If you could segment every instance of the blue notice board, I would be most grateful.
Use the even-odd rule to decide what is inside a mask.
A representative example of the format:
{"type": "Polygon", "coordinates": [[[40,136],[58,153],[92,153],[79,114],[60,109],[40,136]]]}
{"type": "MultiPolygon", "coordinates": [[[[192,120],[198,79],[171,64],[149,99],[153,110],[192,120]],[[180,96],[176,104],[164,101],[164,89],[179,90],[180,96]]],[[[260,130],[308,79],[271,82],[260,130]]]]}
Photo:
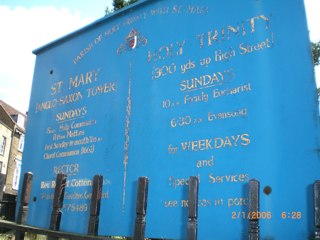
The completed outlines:
{"type": "Polygon", "coordinates": [[[141,1],[133,6],[101,19],[34,52],[37,56],[30,105],[22,172],[32,172],[34,176],[29,213],[27,223],[38,227],[49,227],[56,173],[66,173],[68,178],[60,230],[82,233],[87,231],[93,175],[103,174],[103,190],[100,217],[99,235],[116,236],[132,236],[134,230],[137,178],[146,175],[149,179],[149,191],[146,236],[156,238],[186,239],[188,177],[196,175],[199,179],[199,239],[241,239],[247,237],[248,219],[248,180],[259,179],[261,186],[260,224],[262,237],[266,239],[306,239],[313,230],[313,204],[312,183],[320,178],[319,145],[319,117],[312,61],[303,0],[229,0],[225,1],[157,0],[153,1],[141,1]]]}

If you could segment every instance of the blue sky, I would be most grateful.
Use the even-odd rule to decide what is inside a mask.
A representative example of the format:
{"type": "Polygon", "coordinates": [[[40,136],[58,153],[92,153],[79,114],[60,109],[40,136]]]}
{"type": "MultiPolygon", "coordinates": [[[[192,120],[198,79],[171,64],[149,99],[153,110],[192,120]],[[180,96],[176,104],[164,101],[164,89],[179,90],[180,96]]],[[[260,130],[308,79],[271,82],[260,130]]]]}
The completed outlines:
{"type": "MultiPolygon", "coordinates": [[[[0,0],[0,27],[1,31],[0,46],[0,99],[8,103],[22,112],[26,112],[28,109],[35,59],[32,51],[52,41],[78,29],[104,16],[104,11],[107,7],[112,8],[112,0],[27,0],[0,0]]],[[[311,41],[316,41],[320,40],[320,0],[305,0],[311,41]]],[[[318,84],[320,88],[320,67],[316,67],[316,72],[318,84]]]]}

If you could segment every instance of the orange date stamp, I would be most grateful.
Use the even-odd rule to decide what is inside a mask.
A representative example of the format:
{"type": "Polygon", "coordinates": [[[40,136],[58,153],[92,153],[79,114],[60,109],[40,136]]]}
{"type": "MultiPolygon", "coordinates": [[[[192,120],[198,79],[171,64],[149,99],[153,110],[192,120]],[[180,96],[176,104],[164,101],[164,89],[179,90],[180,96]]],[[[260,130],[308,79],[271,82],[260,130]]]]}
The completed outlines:
{"type": "Polygon", "coordinates": [[[256,211],[252,212],[236,211],[238,212],[234,211],[230,213],[232,214],[231,217],[233,219],[247,219],[252,220],[267,219],[271,219],[272,217],[272,213],[268,211],[256,211]]]}
{"type": "MultiPolygon", "coordinates": [[[[256,211],[252,212],[238,211],[235,211],[231,212],[231,218],[234,219],[240,219],[257,220],[264,219],[268,220],[272,219],[272,212],[268,211],[256,211]]],[[[303,215],[301,211],[284,211],[277,215],[278,218],[279,216],[284,220],[298,220],[302,219],[303,215]]]]}

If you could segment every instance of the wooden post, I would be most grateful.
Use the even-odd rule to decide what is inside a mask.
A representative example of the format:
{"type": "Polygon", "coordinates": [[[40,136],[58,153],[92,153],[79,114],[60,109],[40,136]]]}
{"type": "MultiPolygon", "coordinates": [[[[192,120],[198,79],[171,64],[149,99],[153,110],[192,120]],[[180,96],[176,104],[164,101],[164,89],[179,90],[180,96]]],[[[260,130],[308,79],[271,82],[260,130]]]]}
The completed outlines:
{"type": "MultiPolygon", "coordinates": [[[[58,231],[60,228],[60,223],[62,215],[61,208],[62,210],[63,205],[64,195],[66,183],[67,178],[65,174],[59,173],[56,178],[56,184],[54,193],[53,206],[50,222],[50,230],[53,230],[58,231]]],[[[57,238],[51,237],[47,238],[50,239],[55,239],[57,238]]]]}
{"type": "MultiPolygon", "coordinates": [[[[16,222],[18,224],[24,224],[26,223],[29,207],[29,200],[31,191],[33,175],[31,172],[27,172],[29,173],[25,173],[24,176],[21,193],[20,198],[20,204],[18,212],[18,216],[16,222]]],[[[15,239],[18,240],[23,240],[24,238],[25,233],[20,231],[16,231],[15,234],[15,239]]]]}
{"type": "Polygon", "coordinates": [[[88,235],[92,235],[97,236],[98,234],[99,220],[100,208],[102,191],[103,177],[102,175],[95,175],[93,181],[92,191],[90,209],[90,214],[88,226],[88,235]]]}
{"type": "Polygon", "coordinates": [[[148,178],[146,177],[139,177],[138,182],[138,191],[137,195],[136,212],[135,230],[134,233],[134,240],[144,240],[145,235],[146,219],[147,202],[148,194],[148,178]]]}
{"type": "Polygon", "coordinates": [[[314,239],[320,239],[320,180],[318,180],[314,182],[314,224],[315,226],[314,239]]]}
{"type": "Polygon", "coordinates": [[[253,179],[249,181],[249,216],[251,216],[249,220],[249,240],[259,240],[260,238],[260,231],[259,220],[257,217],[260,210],[260,184],[258,180],[253,179]],[[255,216],[255,218],[252,218],[252,216],[255,216]],[[253,213],[258,213],[256,214],[251,214],[253,213]]]}
{"type": "Polygon", "coordinates": [[[198,214],[198,178],[193,176],[192,175],[189,179],[189,183],[188,200],[188,214],[187,233],[188,237],[186,238],[189,240],[197,240],[197,234],[198,214]]]}

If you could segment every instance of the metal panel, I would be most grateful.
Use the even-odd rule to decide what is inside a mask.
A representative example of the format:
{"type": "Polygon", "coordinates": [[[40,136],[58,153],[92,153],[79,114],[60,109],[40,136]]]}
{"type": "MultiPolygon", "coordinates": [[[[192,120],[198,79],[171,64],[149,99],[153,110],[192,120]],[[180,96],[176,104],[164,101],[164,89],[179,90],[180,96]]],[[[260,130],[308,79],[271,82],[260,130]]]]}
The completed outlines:
{"type": "Polygon", "coordinates": [[[313,230],[312,197],[311,185],[319,176],[319,120],[305,12],[302,0],[226,0],[143,1],[133,8],[108,17],[36,51],[37,57],[29,110],[23,172],[34,172],[34,184],[31,194],[34,200],[30,205],[28,224],[48,228],[56,174],[61,172],[68,175],[60,230],[86,233],[89,216],[92,177],[97,174],[103,176],[99,234],[132,236],[134,232],[135,207],[138,176],[148,176],[149,182],[146,237],[187,238],[188,196],[188,180],[191,175],[199,178],[198,239],[240,239],[248,236],[248,180],[255,178],[259,180],[261,188],[259,220],[261,238],[286,239],[306,239],[313,230]]]}

